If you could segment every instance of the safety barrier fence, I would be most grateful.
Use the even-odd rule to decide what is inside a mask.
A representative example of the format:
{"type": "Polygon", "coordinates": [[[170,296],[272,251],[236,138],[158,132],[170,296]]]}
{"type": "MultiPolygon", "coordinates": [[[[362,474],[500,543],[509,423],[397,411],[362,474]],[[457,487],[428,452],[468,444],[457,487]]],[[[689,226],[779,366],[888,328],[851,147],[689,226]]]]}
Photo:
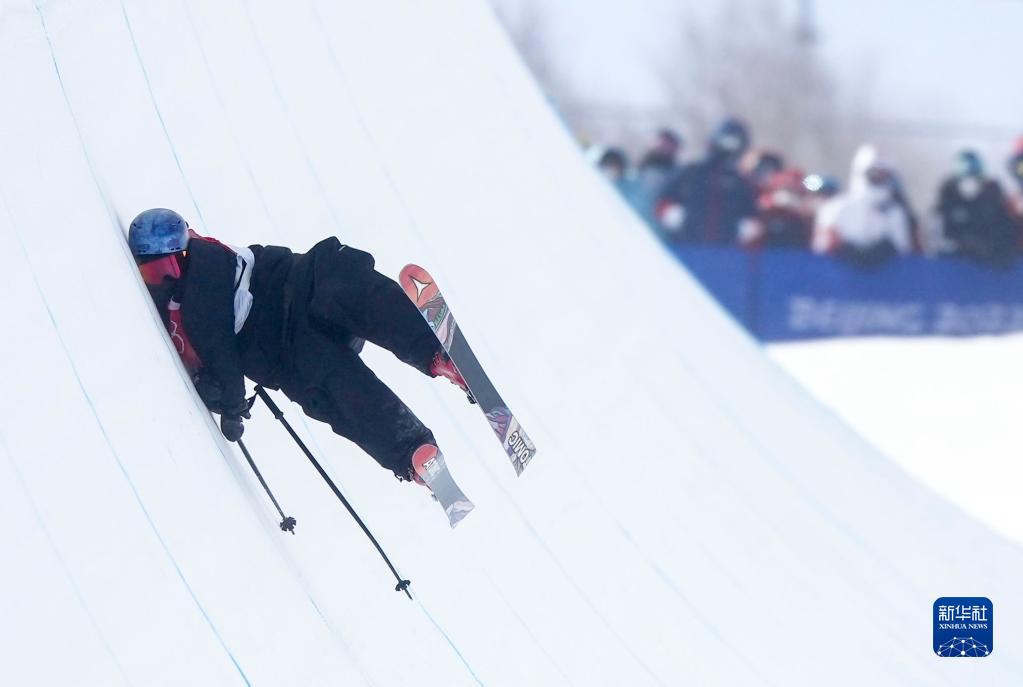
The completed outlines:
{"type": "Polygon", "coordinates": [[[798,250],[780,249],[749,251],[738,248],[684,245],[670,248],[715,299],[758,339],[765,342],[860,336],[970,336],[1004,334],[1023,330],[1023,260],[1004,268],[988,267],[958,258],[902,257],[873,268],[858,268],[843,261],[798,250]]]}

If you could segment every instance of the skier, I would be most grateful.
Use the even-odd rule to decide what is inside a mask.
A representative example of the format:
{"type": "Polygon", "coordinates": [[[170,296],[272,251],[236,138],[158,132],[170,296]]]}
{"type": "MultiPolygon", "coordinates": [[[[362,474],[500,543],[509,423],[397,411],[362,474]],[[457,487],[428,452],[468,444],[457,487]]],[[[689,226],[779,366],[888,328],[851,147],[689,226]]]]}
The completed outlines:
{"type": "Polygon", "coordinates": [[[138,215],[130,225],[128,242],[147,287],[202,400],[212,412],[219,414],[222,432],[229,441],[240,440],[247,415],[244,376],[265,387],[281,390],[310,417],[328,423],[334,432],[351,440],[399,479],[423,483],[416,470],[439,452],[433,434],[411,411],[358,356],[366,339],[392,352],[396,357],[431,377],[443,376],[466,392],[467,386],[421,315],[398,284],[374,270],[374,257],[329,237],[302,255],[280,246],[232,247],[194,233],[180,214],[168,209],[149,209],[138,215]]]}

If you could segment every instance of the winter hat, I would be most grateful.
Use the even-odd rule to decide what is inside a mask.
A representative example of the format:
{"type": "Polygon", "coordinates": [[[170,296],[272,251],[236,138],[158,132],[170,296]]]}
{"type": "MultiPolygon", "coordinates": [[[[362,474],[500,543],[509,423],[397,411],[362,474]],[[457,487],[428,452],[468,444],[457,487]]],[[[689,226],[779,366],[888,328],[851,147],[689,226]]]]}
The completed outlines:
{"type": "Polygon", "coordinates": [[[983,163],[978,153],[975,150],[969,149],[960,152],[956,157],[955,166],[957,176],[972,177],[981,177],[984,173],[984,168],[983,163]]]}

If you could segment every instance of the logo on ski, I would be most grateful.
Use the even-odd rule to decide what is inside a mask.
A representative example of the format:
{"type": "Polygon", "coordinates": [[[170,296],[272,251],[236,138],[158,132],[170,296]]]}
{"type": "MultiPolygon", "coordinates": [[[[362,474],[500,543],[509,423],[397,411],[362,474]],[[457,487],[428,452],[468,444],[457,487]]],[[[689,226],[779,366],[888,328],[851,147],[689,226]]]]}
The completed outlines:
{"type": "Polygon", "coordinates": [[[428,282],[423,282],[418,280],[414,277],[412,277],[408,280],[416,287],[416,301],[421,302],[424,290],[431,284],[428,282]]]}
{"type": "Polygon", "coordinates": [[[440,471],[440,467],[437,460],[435,458],[431,458],[431,459],[425,462],[423,466],[427,474],[432,478],[436,476],[440,471]]]}
{"type": "Polygon", "coordinates": [[[518,460],[523,467],[531,460],[535,450],[527,442],[527,440],[516,428],[507,439],[508,449],[513,457],[518,460]]]}

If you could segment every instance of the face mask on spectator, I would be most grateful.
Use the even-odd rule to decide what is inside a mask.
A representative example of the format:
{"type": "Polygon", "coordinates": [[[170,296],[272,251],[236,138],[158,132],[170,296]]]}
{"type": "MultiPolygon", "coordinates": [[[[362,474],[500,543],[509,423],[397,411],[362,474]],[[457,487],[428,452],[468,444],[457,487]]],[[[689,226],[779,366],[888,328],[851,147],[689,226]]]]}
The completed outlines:
{"type": "Polygon", "coordinates": [[[981,183],[980,179],[974,176],[967,176],[960,179],[958,183],[958,189],[961,195],[967,199],[973,199],[977,197],[981,190],[981,183]]]}
{"type": "Polygon", "coordinates": [[[733,154],[740,152],[743,146],[743,140],[738,134],[726,133],[717,137],[715,141],[716,148],[724,153],[733,154]]]}
{"type": "Polygon", "coordinates": [[[893,190],[894,180],[890,172],[884,167],[877,166],[869,169],[866,174],[868,184],[867,193],[871,199],[878,203],[885,202],[893,198],[893,190]]]}

